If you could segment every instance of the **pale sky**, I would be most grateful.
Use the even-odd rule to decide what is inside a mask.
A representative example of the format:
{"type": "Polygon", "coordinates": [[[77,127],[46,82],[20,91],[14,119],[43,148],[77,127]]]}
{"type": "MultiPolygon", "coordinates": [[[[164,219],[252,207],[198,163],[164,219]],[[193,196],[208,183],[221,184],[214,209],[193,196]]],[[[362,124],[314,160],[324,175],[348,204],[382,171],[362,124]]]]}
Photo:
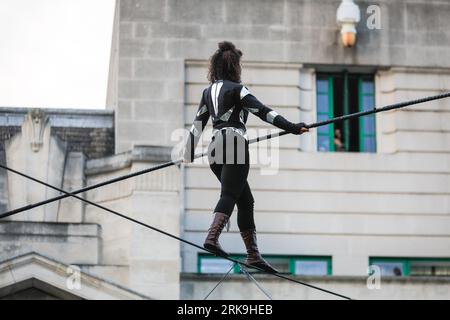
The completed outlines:
{"type": "Polygon", "coordinates": [[[0,0],[0,106],[68,108],[105,108],[115,0],[0,0]]]}

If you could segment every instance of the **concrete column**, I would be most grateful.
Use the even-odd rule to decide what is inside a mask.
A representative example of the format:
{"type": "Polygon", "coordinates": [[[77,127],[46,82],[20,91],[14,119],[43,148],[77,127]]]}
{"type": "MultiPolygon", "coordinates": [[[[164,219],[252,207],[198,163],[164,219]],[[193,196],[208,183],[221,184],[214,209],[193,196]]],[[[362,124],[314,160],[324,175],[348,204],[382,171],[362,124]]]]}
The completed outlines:
{"type": "MultiPolygon", "coordinates": [[[[300,71],[300,121],[307,123],[313,123],[317,121],[316,96],[316,76],[314,68],[301,68],[300,71]]],[[[313,152],[317,151],[317,130],[314,130],[313,134],[309,134],[303,135],[300,139],[300,147],[302,151],[313,152]]]]}
{"type": "MultiPolygon", "coordinates": [[[[122,277],[126,282],[121,284],[153,298],[164,299],[179,299],[180,246],[179,242],[159,233],[89,205],[86,208],[86,221],[100,224],[102,229],[102,237],[103,243],[101,264],[128,267],[122,269],[129,273],[122,277]]],[[[89,199],[118,211],[127,216],[175,235],[179,236],[180,231],[179,216],[180,201],[179,194],[180,173],[178,167],[170,167],[123,181],[88,193],[89,199]]],[[[169,160],[170,148],[154,147],[137,147],[131,152],[109,158],[92,160],[87,162],[87,168],[88,185],[124,174],[137,171],[169,160]]],[[[96,272],[101,276],[102,268],[97,268],[96,272]]]]}

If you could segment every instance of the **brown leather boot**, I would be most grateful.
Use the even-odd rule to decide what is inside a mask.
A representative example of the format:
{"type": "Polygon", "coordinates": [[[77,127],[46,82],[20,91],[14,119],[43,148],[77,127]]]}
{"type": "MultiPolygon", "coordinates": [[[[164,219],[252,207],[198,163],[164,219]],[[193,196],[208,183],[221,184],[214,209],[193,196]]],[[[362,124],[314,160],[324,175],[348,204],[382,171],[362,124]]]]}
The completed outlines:
{"type": "Polygon", "coordinates": [[[245,263],[251,266],[256,267],[270,273],[278,273],[278,271],[274,268],[266,261],[264,260],[259,252],[257,245],[256,230],[254,229],[251,229],[240,232],[245,245],[247,250],[247,257],[245,263]]]}
{"type": "Polygon", "coordinates": [[[223,213],[219,212],[215,212],[213,221],[208,231],[209,231],[203,246],[217,255],[227,257],[230,255],[222,249],[218,241],[220,235],[223,229],[229,220],[229,216],[223,213]]]}

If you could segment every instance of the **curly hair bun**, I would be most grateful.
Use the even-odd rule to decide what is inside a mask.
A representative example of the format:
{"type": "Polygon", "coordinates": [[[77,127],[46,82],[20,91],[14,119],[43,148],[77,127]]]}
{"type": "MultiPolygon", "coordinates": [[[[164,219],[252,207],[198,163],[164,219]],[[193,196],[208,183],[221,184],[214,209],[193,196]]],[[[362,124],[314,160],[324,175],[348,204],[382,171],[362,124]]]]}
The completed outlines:
{"type": "Polygon", "coordinates": [[[236,48],[232,42],[227,41],[223,41],[218,44],[218,48],[212,56],[211,55],[208,76],[208,80],[212,83],[219,80],[229,80],[235,82],[240,83],[241,69],[240,60],[242,56],[242,51],[236,48]]]}
{"type": "Polygon", "coordinates": [[[228,41],[222,41],[224,42],[220,42],[218,45],[219,50],[223,52],[231,50],[232,51],[234,51],[236,49],[234,44],[228,41]]]}

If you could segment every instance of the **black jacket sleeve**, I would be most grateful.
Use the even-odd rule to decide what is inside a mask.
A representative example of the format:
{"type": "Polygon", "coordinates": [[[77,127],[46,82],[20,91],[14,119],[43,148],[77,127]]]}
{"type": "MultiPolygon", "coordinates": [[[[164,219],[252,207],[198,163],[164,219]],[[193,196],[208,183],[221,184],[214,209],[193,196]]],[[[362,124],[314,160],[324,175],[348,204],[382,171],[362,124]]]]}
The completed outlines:
{"type": "Polygon", "coordinates": [[[199,141],[201,135],[209,119],[210,115],[208,108],[205,102],[205,91],[204,91],[194,120],[189,132],[189,136],[188,136],[183,156],[186,162],[193,162],[194,158],[195,149],[199,141]]]}
{"type": "Polygon", "coordinates": [[[264,121],[269,123],[281,129],[294,134],[300,134],[300,129],[306,125],[303,123],[293,123],[289,121],[275,111],[261,103],[255,96],[253,96],[245,86],[241,86],[240,95],[241,107],[247,110],[257,116],[264,121]]]}

